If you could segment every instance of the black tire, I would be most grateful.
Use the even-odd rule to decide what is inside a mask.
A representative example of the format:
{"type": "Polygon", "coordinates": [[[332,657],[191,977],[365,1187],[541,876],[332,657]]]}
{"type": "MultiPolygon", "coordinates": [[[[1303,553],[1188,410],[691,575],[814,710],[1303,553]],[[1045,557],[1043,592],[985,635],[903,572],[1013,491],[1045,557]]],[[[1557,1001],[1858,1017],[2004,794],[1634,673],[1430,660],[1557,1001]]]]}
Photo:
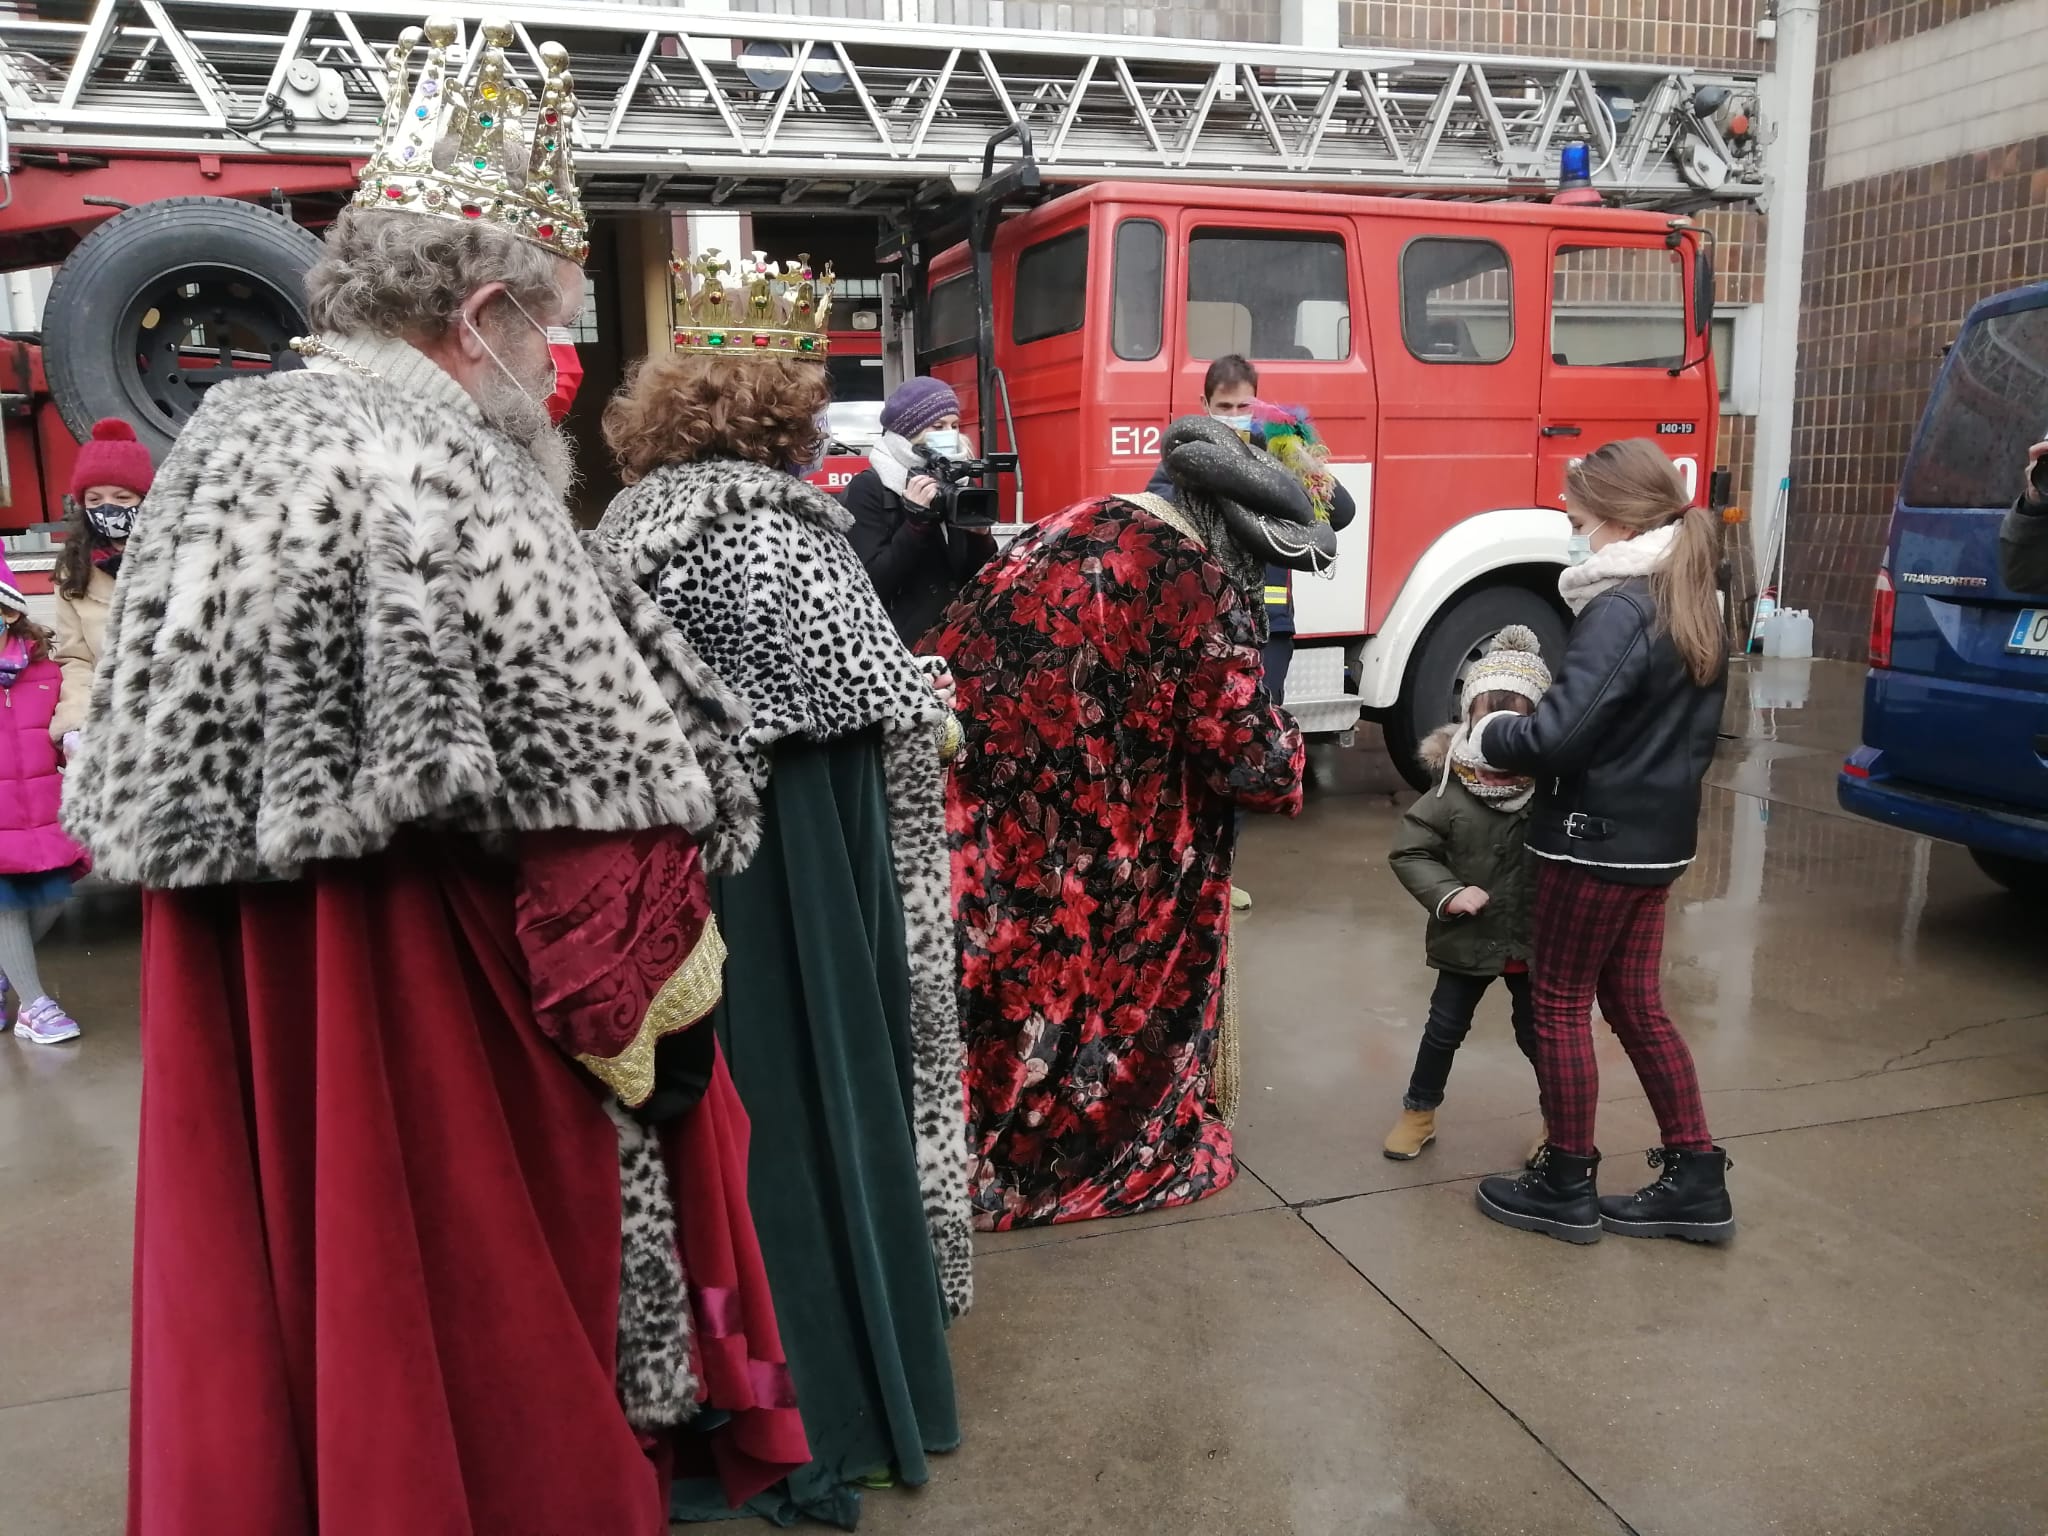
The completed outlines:
{"type": "Polygon", "coordinates": [[[2012,894],[2032,902],[2048,901],[2048,864],[1991,851],[1972,848],[1968,852],[1981,871],[2012,894]]]}
{"type": "Polygon", "coordinates": [[[1513,585],[1496,585],[1472,591],[1452,604],[1432,623],[1411,659],[1400,700],[1381,718],[1386,745],[1398,771],[1413,788],[1428,788],[1429,777],[1416,758],[1418,746],[1432,731],[1456,718],[1458,682],[1487,639],[1507,624],[1525,624],[1537,634],[1545,658],[1554,668],[1563,654],[1566,624],[1555,606],[1533,590],[1513,585]]]}
{"type": "Polygon", "coordinates": [[[105,222],[84,239],[59,269],[46,300],[43,327],[45,365],[53,397],[67,426],[81,440],[102,416],[126,418],[159,461],[211,384],[231,375],[292,365],[289,340],[307,329],[302,284],[321,249],[319,239],[272,210],[222,197],[177,197],[136,205],[105,222]]]}

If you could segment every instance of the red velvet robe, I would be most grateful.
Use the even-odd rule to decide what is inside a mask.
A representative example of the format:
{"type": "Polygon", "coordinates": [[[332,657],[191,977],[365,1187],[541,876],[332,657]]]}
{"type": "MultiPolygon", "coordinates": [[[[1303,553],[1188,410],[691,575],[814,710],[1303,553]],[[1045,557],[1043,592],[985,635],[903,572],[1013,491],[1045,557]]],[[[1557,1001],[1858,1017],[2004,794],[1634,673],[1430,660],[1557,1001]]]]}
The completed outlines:
{"type": "MultiPolygon", "coordinates": [[[[621,1236],[617,1137],[596,1084],[568,1056],[615,1057],[667,972],[641,967],[640,996],[609,978],[634,971],[621,944],[660,947],[660,934],[589,923],[551,959],[529,945],[535,861],[591,845],[541,839],[524,867],[487,862],[470,843],[412,833],[375,858],[320,866],[288,883],[146,893],[143,964],[144,1079],[136,1235],[130,1536],[348,1536],[371,1532],[514,1536],[666,1532],[665,1447],[643,1445],[613,1395],[621,1236]],[[609,1008],[560,1007],[589,997],[596,977],[609,1008]]],[[[685,1270],[722,1290],[718,1326],[697,1325],[711,1402],[737,1411],[721,1462],[736,1500],[809,1458],[787,1386],[745,1197],[746,1119],[721,1069],[704,1099],[667,1138],[678,1203],[696,1217],[683,1231],[685,1270]]],[[[672,928],[704,913],[701,870],[679,833],[611,839],[620,860],[662,870],[671,900],[648,921],[672,928]]],[[[669,933],[673,963],[691,948],[688,934],[669,933]]]]}
{"type": "Polygon", "coordinates": [[[948,790],[957,913],[963,930],[962,1024],[966,1032],[975,1223],[997,1229],[1137,1212],[1199,1200],[1234,1178],[1231,1134],[1213,1105],[1211,1070],[1222,997],[1235,809],[1299,810],[1305,749],[1297,727],[1265,694],[1254,612],[1217,563],[1191,538],[1128,503],[1112,500],[1077,505],[1028,534],[972,581],[928,644],[950,660],[966,739],[948,790]]]}

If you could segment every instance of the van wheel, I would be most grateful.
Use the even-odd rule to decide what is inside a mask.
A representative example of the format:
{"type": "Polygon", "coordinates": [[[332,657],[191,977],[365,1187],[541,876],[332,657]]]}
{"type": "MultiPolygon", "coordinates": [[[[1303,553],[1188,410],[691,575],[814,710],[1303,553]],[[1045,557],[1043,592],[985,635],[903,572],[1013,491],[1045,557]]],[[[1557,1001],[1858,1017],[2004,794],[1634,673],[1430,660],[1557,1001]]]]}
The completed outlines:
{"type": "Polygon", "coordinates": [[[1464,677],[1488,640],[1501,628],[1519,622],[1536,632],[1545,658],[1554,668],[1562,654],[1567,630],[1558,610],[1540,595],[1523,587],[1503,585],[1477,589],[1454,603],[1433,621],[1410,663],[1401,698],[1382,718],[1383,733],[1397,770],[1413,788],[1428,788],[1429,775],[1416,758],[1420,743],[1434,730],[1457,717],[1458,690],[1464,677]]]}
{"type": "Polygon", "coordinates": [[[2048,864],[1991,851],[1972,848],[1968,852],[1980,870],[2012,894],[2033,901],[2048,901],[2048,864]]]}
{"type": "Polygon", "coordinates": [[[83,240],[58,271],[48,295],[43,320],[44,358],[52,395],[67,426],[82,440],[96,420],[110,415],[127,419],[159,461],[212,384],[294,363],[288,342],[306,330],[303,279],[322,251],[318,239],[283,216],[246,202],[216,197],[174,197],[136,205],[108,220],[83,240]]]}

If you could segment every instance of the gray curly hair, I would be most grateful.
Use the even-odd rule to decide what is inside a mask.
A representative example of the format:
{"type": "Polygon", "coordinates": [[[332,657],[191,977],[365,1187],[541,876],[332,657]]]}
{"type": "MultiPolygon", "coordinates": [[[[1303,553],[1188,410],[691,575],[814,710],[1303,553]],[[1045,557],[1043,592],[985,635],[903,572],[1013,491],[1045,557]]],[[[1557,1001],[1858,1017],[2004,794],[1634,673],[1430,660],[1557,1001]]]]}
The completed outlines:
{"type": "Polygon", "coordinates": [[[558,258],[538,246],[497,228],[406,212],[347,208],[326,234],[324,253],[306,277],[308,318],[316,330],[341,335],[438,338],[448,330],[468,297],[490,283],[503,283],[514,300],[533,316],[558,311],[564,299],[558,258]]]}

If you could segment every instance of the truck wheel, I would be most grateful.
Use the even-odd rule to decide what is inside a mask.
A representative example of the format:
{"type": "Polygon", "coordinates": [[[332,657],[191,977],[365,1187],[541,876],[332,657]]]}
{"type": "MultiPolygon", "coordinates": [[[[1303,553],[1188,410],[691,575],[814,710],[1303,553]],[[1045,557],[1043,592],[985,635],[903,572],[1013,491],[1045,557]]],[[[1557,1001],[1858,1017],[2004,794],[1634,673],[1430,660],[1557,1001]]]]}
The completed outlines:
{"type": "Polygon", "coordinates": [[[1429,776],[1415,756],[1422,741],[1434,730],[1457,717],[1458,686],[1493,634],[1508,624],[1525,624],[1537,634],[1546,660],[1555,666],[1563,651],[1566,629],[1558,610],[1540,595],[1521,586],[1501,585],[1474,590],[1451,605],[1434,620],[1411,660],[1401,697],[1381,721],[1386,744],[1398,771],[1413,788],[1429,788],[1429,776]]]}
{"type": "Polygon", "coordinates": [[[59,269],[48,295],[43,322],[44,358],[51,391],[66,424],[81,440],[101,416],[127,419],[159,460],[213,383],[289,363],[289,339],[306,331],[303,279],[321,252],[319,239],[273,211],[232,199],[194,196],[161,199],[124,210],[88,235],[59,269]]]}
{"type": "Polygon", "coordinates": [[[1991,851],[1972,848],[1968,851],[1980,870],[2011,893],[2032,902],[2048,901],[2048,864],[1991,851]]]}

